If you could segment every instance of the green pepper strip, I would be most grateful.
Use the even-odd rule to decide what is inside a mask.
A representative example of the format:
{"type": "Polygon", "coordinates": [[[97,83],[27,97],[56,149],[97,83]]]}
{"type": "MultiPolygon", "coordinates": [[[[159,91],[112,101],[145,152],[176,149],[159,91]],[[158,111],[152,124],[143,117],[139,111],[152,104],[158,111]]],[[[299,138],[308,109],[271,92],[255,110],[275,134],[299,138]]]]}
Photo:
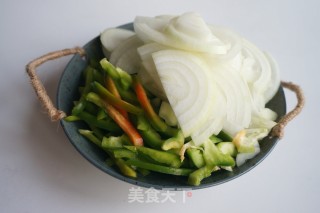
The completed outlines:
{"type": "Polygon", "coordinates": [[[130,159],[126,161],[127,164],[141,168],[161,173],[174,175],[181,176],[187,176],[195,170],[184,168],[175,168],[164,166],[146,162],[136,159],[130,159]]]}
{"type": "Polygon", "coordinates": [[[230,155],[224,154],[217,148],[215,144],[210,141],[212,140],[208,140],[204,142],[203,147],[204,145],[204,150],[203,155],[206,165],[211,166],[235,166],[235,164],[234,157],[233,159],[230,155]]]}
{"type": "Polygon", "coordinates": [[[123,174],[129,177],[137,178],[137,174],[135,170],[126,163],[123,159],[119,158],[116,158],[114,159],[115,163],[123,174]]]}
{"type": "Polygon", "coordinates": [[[120,76],[118,72],[114,66],[105,58],[100,61],[100,64],[102,68],[112,79],[117,80],[121,77],[120,76]]]}
{"type": "MultiPolygon", "coordinates": [[[[116,158],[114,157],[112,152],[108,150],[105,150],[109,155],[115,163],[123,175],[130,177],[136,178],[137,176],[137,174],[135,170],[122,159],[120,158],[116,158]]],[[[99,139],[94,136],[92,131],[88,130],[84,130],[80,129],[79,132],[82,135],[98,146],[101,147],[102,147],[102,143],[99,139]]]]}
{"type": "Polygon", "coordinates": [[[131,144],[129,138],[124,134],[121,136],[117,136],[103,137],[102,142],[102,147],[104,150],[111,149],[116,149],[121,148],[125,145],[127,145],[131,144]]]}
{"type": "Polygon", "coordinates": [[[139,154],[140,153],[149,157],[155,161],[160,163],[161,164],[165,164],[169,166],[174,168],[178,168],[181,166],[181,162],[179,156],[175,154],[164,151],[157,150],[145,147],[136,147],[136,148],[139,154]]]}
{"type": "Polygon", "coordinates": [[[205,166],[196,170],[189,175],[188,182],[191,185],[197,186],[200,185],[201,181],[205,178],[209,177],[213,171],[214,169],[214,167],[210,166],[205,166]]]}
{"type": "Polygon", "coordinates": [[[129,103],[133,104],[134,105],[139,105],[139,103],[135,94],[135,93],[130,90],[126,90],[121,87],[118,82],[115,82],[116,85],[119,93],[122,99],[129,103]]]}
{"type": "Polygon", "coordinates": [[[218,143],[224,141],[222,139],[214,135],[213,135],[208,138],[214,143],[218,143]]]}
{"type": "MultiPolygon", "coordinates": [[[[118,107],[128,112],[135,114],[140,114],[143,112],[142,109],[127,102],[122,100],[123,99],[118,98],[115,96],[99,83],[97,82],[93,82],[93,86],[95,91],[100,95],[110,104],[116,107],[118,107]]],[[[88,101],[88,96],[90,93],[87,95],[87,99],[88,101]]]]}
{"type": "Polygon", "coordinates": [[[113,132],[121,132],[121,128],[112,120],[97,120],[96,117],[84,111],[82,112],[81,112],[77,115],[80,119],[84,121],[90,125],[98,127],[102,129],[104,129],[113,132]]]}
{"type": "Polygon", "coordinates": [[[101,147],[101,140],[100,140],[96,137],[94,136],[93,131],[83,129],[79,129],[78,132],[92,142],[98,146],[101,147]]]}
{"type": "Polygon", "coordinates": [[[112,151],[115,158],[125,158],[129,159],[136,158],[136,153],[124,148],[118,148],[120,149],[115,149],[112,151]]]}
{"type": "Polygon", "coordinates": [[[100,108],[98,111],[97,116],[97,120],[101,120],[109,117],[107,113],[106,113],[104,109],[100,108]]]}
{"type": "Polygon", "coordinates": [[[182,131],[178,131],[176,135],[175,136],[164,141],[164,143],[162,145],[162,149],[166,151],[168,150],[175,149],[181,149],[182,145],[183,147],[184,141],[184,137],[182,131]]]}
{"type": "Polygon", "coordinates": [[[143,138],[145,144],[146,144],[152,148],[159,149],[161,149],[162,143],[163,145],[163,140],[162,140],[160,135],[155,131],[149,123],[148,121],[143,115],[139,115],[138,117],[137,115],[137,128],[139,132],[143,138]]]}
{"type": "Polygon", "coordinates": [[[204,167],[205,163],[202,152],[201,150],[194,148],[188,148],[186,152],[189,157],[192,161],[194,165],[198,168],[204,167]]]}
{"type": "Polygon", "coordinates": [[[98,70],[94,69],[93,72],[93,80],[98,82],[102,84],[104,83],[104,79],[103,76],[98,70]]]}
{"type": "Polygon", "coordinates": [[[81,120],[78,116],[72,115],[68,116],[63,119],[68,122],[72,122],[81,120]]]}
{"type": "Polygon", "coordinates": [[[225,142],[232,142],[233,140],[233,138],[225,132],[223,131],[222,131],[216,136],[219,138],[220,138],[225,142]]]}
{"type": "Polygon", "coordinates": [[[91,87],[91,83],[93,80],[93,71],[94,69],[89,66],[88,66],[85,71],[85,87],[83,88],[81,96],[79,101],[76,105],[72,110],[72,114],[74,115],[78,115],[79,113],[83,111],[86,105],[86,101],[85,98],[88,92],[90,91],[91,87]]]}
{"type": "Polygon", "coordinates": [[[128,90],[132,85],[132,78],[130,74],[122,70],[121,68],[117,67],[116,70],[119,74],[120,78],[119,84],[120,83],[122,87],[123,88],[126,90],[128,90]]]}

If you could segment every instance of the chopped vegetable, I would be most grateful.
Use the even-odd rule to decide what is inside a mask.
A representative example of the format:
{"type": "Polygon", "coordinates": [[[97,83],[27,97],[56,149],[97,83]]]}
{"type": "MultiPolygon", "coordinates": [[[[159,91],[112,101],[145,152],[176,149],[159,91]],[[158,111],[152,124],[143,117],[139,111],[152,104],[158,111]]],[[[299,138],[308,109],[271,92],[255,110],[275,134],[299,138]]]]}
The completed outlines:
{"type": "Polygon", "coordinates": [[[237,150],[235,146],[232,142],[221,142],[217,144],[217,148],[224,154],[231,155],[229,156],[236,157],[237,153],[237,150]]]}
{"type": "Polygon", "coordinates": [[[103,137],[101,144],[102,148],[105,149],[117,149],[121,148],[125,145],[129,145],[130,144],[130,140],[129,139],[126,135],[121,135],[123,136],[117,136],[103,137]]]}
{"type": "Polygon", "coordinates": [[[79,133],[85,137],[98,146],[101,147],[101,143],[102,144],[100,140],[96,137],[94,136],[93,131],[82,129],[77,130],[79,131],[79,133]]]}
{"type": "Polygon", "coordinates": [[[143,139],[145,144],[151,147],[151,148],[160,149],[164,142],[163,141],[159,133],[155,130],[144,116],[141,115],[137,117],[137,128],[141,135],[143,139]]]}
{"type": "MultiPolygon", "coordinates": [[[[106,80],[106,87],[116,98],[121,99],[121,97],[115,84],[111,77],[107,76],[105,82],[106,80]]],[[[126,111],[120,107],[117,107],[118,111],[126,118],[129,119],[127,111],[126,111]]]]}
{"type": "Polygon", "coordinates": [[[119,28],[108,28],[102,32],[100,36],[100,40],[102,44],[104,54],[110,56],[110,53],[124,41],[133,35],[134,35],[134,31],[133,33],[132,31],[119,28]]]}
{"type": "Polygon", "coordinates": [[[168,139],[163,142],[162,146],[162,150],[165,150],[178,149],[180,150],[184,143],[184,137],[182,133],[182,131],[178,131],[176,135],[175,135],[171,138],[168,139]]]}
{"type": "Polygon", "coordinates": [[[197,186],[200,185],[201,181],[205,178],[209,177],[213,171],[218,170],[218,167],[212,166],[203,166],[190,174],[188,179],[188,183],[191,185],[197,186]]]}
{"type": "MultiPolygon", "coordinates": [[[[112,94],[105,88],[100,84],[97,82],[93,82],[94,91],[95,90],[96,90],[98,94],[102,96],[106,101],[114,106],[118,107],[131,113],[138,114],[142,113],[142,111],[139,107],[135,106],[116,97],[112,94]]],[[[87,95],[87,100],[92,101],[90,102],[96,101],[104,101],[95,94],[91,92],[87,95]]],[[[102,104],[103,103],[97,104],[97,102],[95,104],[99,105],[98,106],[102,104]]]]}
{"type": "Polygon", "coordinates": [[[148,169],[148,170],[166,174],[168,174],[180,176],[187,176],[194,171],[192,169],[182,168],[174,168],[166,166],[155,164],[147,162],[140,160],[135,159],[131,159],[125,162],[127,163],[127,164],[141,168],[148,169]]]}
{"type": "Polygon", "coordinates": [[[168,152],[152,149],[145,147],[138,147],[136,148],[138,152],[143,154],[156,161],[159,163],[167,165],[174,168],[178,168],[181,166],[181,162],[178,155],[173,154],[168,152]]]}
{"type": "Polygon", "coordinates": [[[213,166],[211,167],[218,166],[235,166],[235,162],[233,158],[228,154],[225,154],[220,151],[216,146],[216,145],[209,140],[203,143],[204,149],[203,155],[205,162],[207,166],[213,166]]]}
{"type": "Polygon", "coordinates": [[[130,139],[133,145],[138,146],[143,146],[143,140],[142,138],[135,128],[131,123],[131,122],[121,115],[122,114],[109,104],[105,104],[105,107],[107,111],[110,116],[122,129],[128,136],[130,139]]]}
{"type": "Polygon", "coordinates": [[[260,129],[248,129],[240,131],[233,140],[233,143],[236,147],[238,151],[238,152],[247,153],[253,153],[255,150],[255,144],[260,140],[268,135],[268,129],[262,128],[258,128],[260,129]]]}
{"type": "Polygon", "coordinates": [[[123,159],[117,158],[114,159],[115,163],[124,175],[126,175],[126,176],[135,178],[137,177],[137,173],[136,172],[133,168],[126,164],[126,163],[123,159]]]}
{"type": "Polygon", "coordinates": [[[192,148],[188,148],[187,151],[186,151],[189,157],[192,161],[194,165],[198,168],[202,168],[201,167],[205,166],[205,163],[202,152],[200,149],[192,148]]]}

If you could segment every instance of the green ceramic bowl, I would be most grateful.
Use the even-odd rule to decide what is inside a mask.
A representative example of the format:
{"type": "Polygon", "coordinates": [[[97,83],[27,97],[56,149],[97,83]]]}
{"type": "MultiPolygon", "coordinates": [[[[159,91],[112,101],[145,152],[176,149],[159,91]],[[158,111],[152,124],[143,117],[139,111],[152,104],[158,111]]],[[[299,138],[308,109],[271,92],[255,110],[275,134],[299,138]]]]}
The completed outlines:
{"type": "MultiPolygon", "coordinates": [[[[80,135],[77,130],[85,126],[80,122],[73,122],[69,123],[62,120],[61,124],[67,136],[76,149],[92,164],[106,173],[120,180],[136,185],[144,187],[152,187],[156,189],[168,189],[172,190],[193,189],[199,189],[214,186],[231,180],[238,177],[252,169],[262,161],[272,150],[275,146],[279,138],[266,138],[260,142],[261,152],[254,158],[247,161],[244,165],[235,168],[233,172],[221,170],[216,172],[208,178],[204,179],[200,186],[191,186],[187,184],[187,177],[172,176],[153,172],[144,177],[142,175],[135,179],[124,176],[116,169],[105,164],[106,153],[80,135]]],[[[75,55],[70,61],[64,71],[61,77],[58,89],[57,98],[57,107],[69,115],[73,106],[73,101],[78,99],[78,88],[80,81],[81,73],[88,63],[85,59],[81,58],[79,55],[75,55]]],[[[286,105],[284,92],[281,86],[274,98],[266,105],[271,109],[278,113],[279,117],[283,116],[286,112],[286,105]]],[[[84,46],[88,57],[103,57],[100,40],[96,37],[84,46]]],[[[122,28],[132,30],[133,26],[132,23],[120,26],[122,28]]]]}

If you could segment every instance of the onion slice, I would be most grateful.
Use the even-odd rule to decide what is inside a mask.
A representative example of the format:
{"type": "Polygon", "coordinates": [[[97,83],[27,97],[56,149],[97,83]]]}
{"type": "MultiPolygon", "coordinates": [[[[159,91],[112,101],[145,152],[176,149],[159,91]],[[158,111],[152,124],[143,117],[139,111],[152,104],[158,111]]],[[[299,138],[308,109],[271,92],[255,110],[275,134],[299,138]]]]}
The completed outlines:
{"type": "MultiPolygon", "coordinates": [[[[152,55],[157,71],[169,101],[175,113],[181,128],[185,137],[192,135],[192,139],[196,145],[200,145],[203,141],[203,138],[209,138],[207,131],[201,131],[203,134],[197,134],[199,130],[206,128],[208,117],[213,119],[221,117],[212,110],[215,104],[217,104],[217,100],[214,88],[215,85],[210,70],[205,62],[195,55],[177,50],[164,50],[153,53],[152,55]],[[207,136],[202,136],[205,132],[207,136]]],[[[216,123],[210,122],[210,126],[216,123]]]]}
{"type": "Polygon", "coordinates": [[[124,70],[130,74],[136,73],[140,68],[140,61],[139,56],[137,52],[137,48],[143,45],[143,43],[137,36],[133,35],[124,41],[113,50],[110,56],[110,63],[124,70]]]}
{"type": "Polygon", "coordinates": [[[134,32],[129,30],[118,28],[107,28],[109,29],[105,29],[100,35],[100,40],[102,45],[102,49],[105,56],[108,58],[110,57],[110,53],[118,46],[124,41],[135,34],[134,32]]]}

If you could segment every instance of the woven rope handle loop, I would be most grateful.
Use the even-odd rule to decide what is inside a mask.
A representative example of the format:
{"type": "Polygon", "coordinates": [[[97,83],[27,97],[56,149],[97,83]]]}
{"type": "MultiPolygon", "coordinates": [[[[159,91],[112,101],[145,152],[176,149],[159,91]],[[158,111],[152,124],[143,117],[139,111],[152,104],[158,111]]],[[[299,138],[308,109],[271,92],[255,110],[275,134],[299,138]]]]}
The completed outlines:
{"type": "Polygon", "coordinates": [[[74,48],[61,50],[49,53],[42,56],[32,61],[26,65],[26,69],[27,73],[31,80],[31,83],[41,104],[42,104],[49,116],[51,120],[52,121],[56,121],[60,120],[66,116],[65,112],[62,111],[57,109],[53,104],[44,87],[36,73],[36,68],[42,64],[50,60],[52,60],[65,56],[73,54],[79,54],[82,56],[86,55],[85,54],[85,50],[84,49],[79,47],[74,48]]]}
{"type": "Polygon", "coordinates": [[[302,89],[297,85],[291,82],[286,82],[282,81],[281,84],[284,88],[288,89],[295,93],[297,98],[297,104],[294,109],[281,118],[277,125],[272,129],[271,134],[273,136],[275,136],[281,139],[283,138],[284,134],[284,129],[287,124],[301,112],[303,108],[305,103],[305,98],[302,89]]]}

